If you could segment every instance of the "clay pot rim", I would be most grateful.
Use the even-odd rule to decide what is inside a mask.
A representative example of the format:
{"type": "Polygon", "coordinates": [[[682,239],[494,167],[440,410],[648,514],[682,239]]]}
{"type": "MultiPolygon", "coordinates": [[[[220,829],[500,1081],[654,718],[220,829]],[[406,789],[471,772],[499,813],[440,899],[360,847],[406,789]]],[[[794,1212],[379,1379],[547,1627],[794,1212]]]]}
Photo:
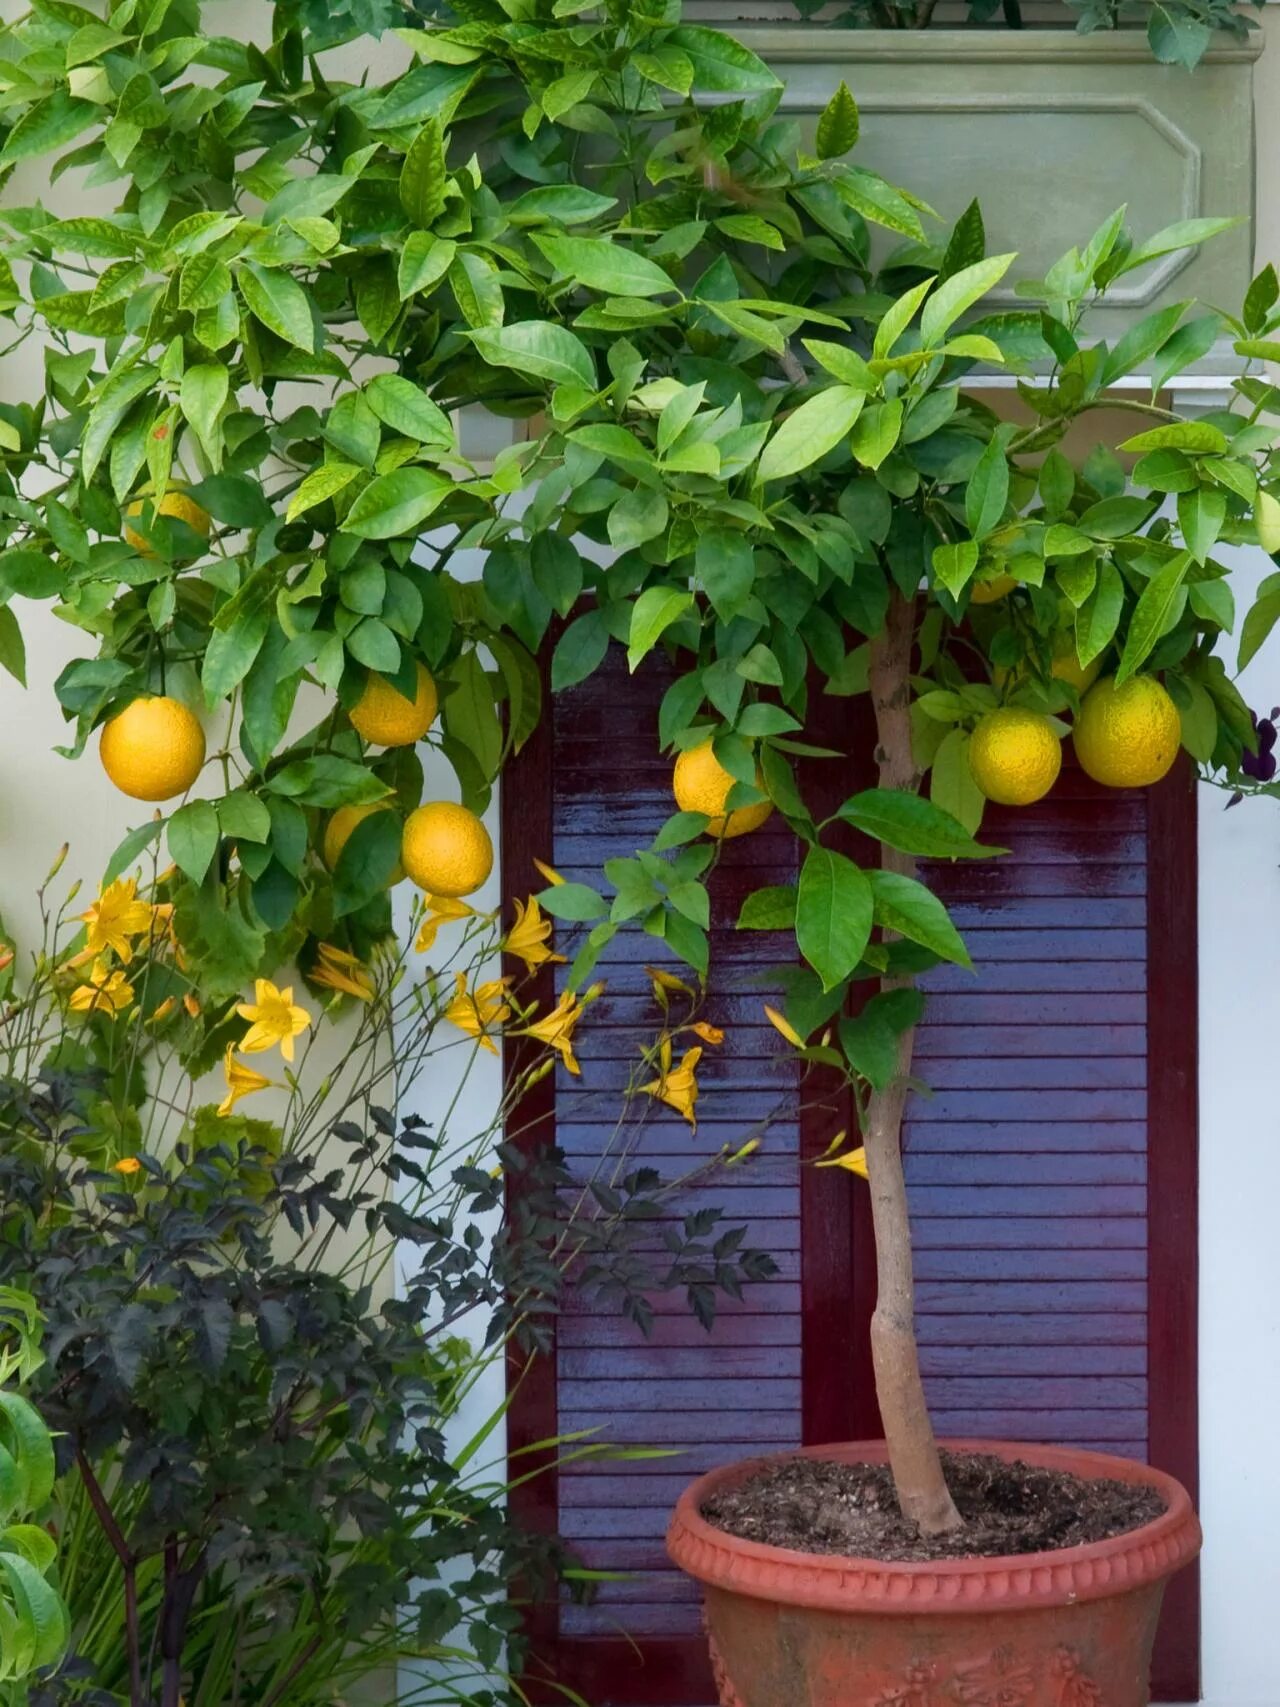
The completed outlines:
{"type": "Polygon", "coordinates": [[[1168,1509],[1149,1524],[1108,1540],[1050,1552],[925,1562],[889,1562],[853,1556],[811,1554],[734,1537],[706,1522],[699,1510],[709,1492],[742,1480],[764,1465],[803,1457],[881,1463],[888,1457],[884,1443],[867,1441],[813,1447],[739,1461],[704,1474],[681,1495],[668,1532],[667,1549],[674,1562],[691,1576],[711,1586],[770,1601],[833,1611],[970,1613],[994,1602],[1028,1609],[1103,1598],[1162,1580],[1196,1556],[1202,1535],[1188,1494],[1173,1477],[1131,1460],[1086,1450],[974,1439],[943,1441],[949,1451],[984,1453],[1093,1478],[1138,1482],[1157,1488],[1168,1509]]]}

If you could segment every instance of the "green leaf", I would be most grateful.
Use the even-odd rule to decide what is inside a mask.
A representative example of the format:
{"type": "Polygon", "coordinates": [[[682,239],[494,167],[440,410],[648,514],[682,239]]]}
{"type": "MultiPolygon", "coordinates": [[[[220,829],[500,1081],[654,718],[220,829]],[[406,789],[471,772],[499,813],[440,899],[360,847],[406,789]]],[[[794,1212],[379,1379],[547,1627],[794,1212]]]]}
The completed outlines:
{"type": "Polygon", "coordinates": [[[878,469],[897,445],[902,425],[904,406],[900,397],[872,405],[863,411],[856,424],[851,439],[851,450],[857,461],[869,469],[878,469]]]}
{"type": "Polygon", "coordinates": [[[272,821],[267,805],[257,796],[244,789],[238,789],[227,795],[215,804],[221,830],[224,835],[262,844],[271,839],[272,821]]]}
{"type": "Polygon", "coordinates": [[[215,627],[207,642],[201,665],[201,680],[206,703],[211,708],[230,695],[250,670],[264,641],[271,619],[267,608],[243,610],[228,627],[215,627]]]}
{"type": "Polygon", "coordinates": [[[390,792],[387,784],[364,765],[332,754],[323,754],[316,757],[291,761],[270,775],[265,785],[269,792],[304,805],[331,808],[346,804],[363,804],[386,798],[390,792]]]}
{"type": "Polygon", "coordinates": [[[956,599],[974,576],[980,557],[980,546],[974,539],[959,542],[943,544],[934,548],[932,555],[932,564],[935,579],[956,599]]]}
{"type": "Polygon", "coordinates": [[[0,593],[34,599],[44,599],[56,596],[64,590],[66,579],[65,571],[54,558],[34,549],[16,548],[0,553],[0,593]]]}
{"type": "Polygon", "coordinates": [[[1124,583],[1120,573],[1110,561],[1103,559],[1098,565],[1097,578],[1094,588],[1077,612],[1075,628],[1077,657],[1082,667],[1086,667],[1103,652],[1113,639],[1118,627],[1124,604],[1124,583]]]}
{"type": "Polygon", "coordinates": [[[25,688],[26,684],[26,660],[24,640],[16,617],[11,609],[6,606],[0,606],[0,665],[25,688]]]}
{"type": "Polygon", "coordinates": [[[753,546],[741,532],[714,527],[700,535],[696,550],[696,572],[717,615],[726,623],[738,614],[751,594],[754,585],[755,563],[753,546]]]}
{"type": "Polygon", "coordinates": [[[669,514],[666,496],[660,488],[638,487],[624,493],[608,511],[607,526],[610,542],[618,551],[627,551],[641,546],[665,532],[669,514]]]}
{"type": "Polygon", "coordinates": [[[730,35],[703,26],[683,25],[670,31],[665,38],[666,46],[680,49],[688,58],[693,68],[693,87],[703,91],[745,94],[771,92],[781,87],[780,81],[762,60],[730,35]]]}
{"type": "Polygon", "coordinates": [[[1004,276],[1016,257],[1013,253],[986,258],[963,269],[938,284],[926,302],[921,314],[921,335],[924,349],[936,349],[948,330],[964,313],[992,290],[1004,276]]]}
{"type": "Polygon", "coordinates": [[[388,887],[400,863],[402,827],[396,812],[388,810],[371,813],[355,826],[343,847],[333,873],[333,907],[335,917],[344,917],[357,911],[388,887]]]}
{"type": "Polygon", "coordinates": [[[926,239],[916,206],[904,194],[875,173],[844,163],[832,168],[832,185],[842,200],[864,218],[923,243],[926,239]]]}
{"type": "Polygon", "coordinates": [[[670,625],[692,607],[692,596],[687,589],[657,586],[641,592],[632,609],[628,641],[628,667],[632,673],[670,625]]]}
{"type": "Polygon", "coordinates": [[[1217,708],[1211,696],[1199,682],[1184,679],[1179,683],[1180,693],[1186,695],[1186,701],[1178,705],[1182,745],[1199,763],[1210,764],[1218,741],[1219,727],[1217,708]]]}
{"type": "Polygon", "coordinates": [[[315,332],[310,299],[299,283],[287,272],[269,269],[252,262],[242,265],[237,275],[240,292],[251,312],[264,326],[291,345],[313,353],[316,347],[315,332]]]}
{"type": "Polygon", "coordinates": [[[400,435],[442,448],[452,447],[454,440],[454,431],[448,416],[411,380],[395,374],[382,374],[374,377],[365,388],[366,400],[377,418],[400,435]]]}
{"type": "Polygon", "coordinates": [[[608,295],[645,298],[677,291],[677,287],[661,266],[621,243],[599,238],[558,236],[534,232],[531,239],[557,270],[588,288],[608,295]]]}
{"type": "Polygon", "coordinates": [[[189,366],[183,373],[180,390],[180,406],[183,414],[194,430],[213,470],[220,469],[222,462],[221,436],[217,430],[219,417],[229,395],[230,379],[227,369],[218,362],[189,366]]]}
{"type": "Polygon", "coordinates": [[[1249,332],[1256,334],[1264,329],[1271,311],[1280,299],[1280,278],[1273,263],[1268,263],[1254,278],[1246,295],[1242,315],[1243,322],[1249,332]]]}
{"type": "Polygon", "coordinates": [[[183,805],[168,822],[167,839],[170,856],[183,872],[196,884],[202,883],[219,845],[220,835],[217,810],[208,800],[196,800],[183,805]]]}
{"type": "Polygon", "coordinates": [[[1128,438],[1118,446],[1121,451],[1140,454],[1162,449],[1177,449],[1192,454],[1225,454],[1230,450],[1229,442],[1221,430],[1210,423],[1201,421],[1183,421],[1160,426],[1128,438]]]}
{"type": "Polygon", "coordinates": [[[979,844],[953,815],[910,791],[875,788],[851,797],[838,808],[838,816],[865,833],[902,852],[924,858],[983,859],[999,855],[1009,850],[979,844]]]}
{"type": "Polygon", "coordinates": [[[584,922],[603,918],[608,911],[607,903],[595,890],[584,884],[576,882],[562,882],[540,891],[536,897],[542,909],[553,917],[570,922],[584,922]]]}
{"type": "Polygon", "coordinates": [[[952,728],[946,735],[936,750],[930,772],[930,798],[933,803],[954,818],[972,835],[980,826],[985,808],[985,799],[973,778],[968,756],[970,737],[967,731],[952,728]]]}
{"type": "Polygon", "coordinates": [[[607,610],[595,608],[580,616],[567,627],[556,644],[551,666],[551,684],[553,692],[560,692],[584,680],[593,673],[604,659],[610,640],[607,610]]]}
{"type": "Polygon", "coordinates": [[[897,1074],[899,1049],[897,1036],[880,1014],[865,1009],[854,1017],[839,1020],[838,1033],[842,1049],[851,1067],[875,1090],[882,1090],[890,1084],[897,1074]]]}
{"type": "Polygon", "coordinates": [[[291,523],[297,517],[340,492],[360,474],[361,470],[351,463],[332,462],[323,465],[305,477],[289,505],[285,519],[291,523]]]}
{"type": "Polygon", "coordinates": [[[764,887],[749,894],[742,905],[736,926],[739,930],[793,930],[796,922],[798,902],[797,888],[792,885],[764,887]]]}
{"type": "Polygon", "coordinates": [[[1178,4],[1168,6],[1153,2],[1147,23],[1148,40],[1154,56],[1163,63],[1180,65],[1193,71],[1213,40],[1211,27],[1178,4]]]}
{"type": "Polygon", "coordinates": [[[841,156],[851,151],[859,140],[860,118],[857,103],[843,79],[820,116],[817,127],[815,147],[819,158],[826,159],[841,156]]]}
{"type": "Polygon", "coordinates": [[[1269,638],[1280,618],[1280,577],[1270,576],[1263,581],[1256,600],[1247,613],[1242,624],[1239,650],[1238,669],[1243,670],[1269,638]]]}
{"type": "Polygon", "coordinates": [[[1233,229],[1242,223],[1240,217],[1186,219],[1172,223],[1138,246],[1127,257],[1122,271],[1127,273],[1151,260],[1175,251],[1196,246],[1217,235],[1233,229]]]}
{"type": "Polygon", "coordinates": [[[502,325],[505,314],[505,300],[497,268],[487,256],[473,250],[459,250],[449,269],[448,278],[460,311],[469,327],[480,329],[502,325]]]}
{"type": "Polygon", "coordinates": [[[883,871],[873,871],[868,874],[874,897],[874,917],[877,924],[923,946],[941,959],[972,969],[970,957],[942,902],[917,880],[898,873],[883,871]]]}
{"type": "Polygon", "coordinates": [[[438,237],[429,232],[414,231],[406,238],[397,269],[397,289],[402,300],[435,284],[448,272],[456,257],[457,247],[455,241],[438,237]]]}
{"type": "Polygon", "coordinates": [[[829,991],[850,976],[861,960],[868,943],[872,926],[873,894],[870,877],[843,855],[818,845],[808,851],[800,875],[796,909],[796,934],[801,953],[821,979],[824,990],[829,991]]]}
{"type": "Polygon", "coordinates": [[[91,124],[100,120],[100,109],[93,103],[75,98],[61,88],[34,103],[9,132],[0,156],[0,168],[32,156],[50,153],[78,135],[91,124]]]}
{"type": "Polygon", "coordinates": [[[453,490],[452,481],[433,470],[406,466],[376,478],[357,496],[342,525],[342,531],[367,539],[385,539],[416,531],[453,490]]]}
{"type": "Polygon", "coordinates": [[[1106,358],[1103,369],[1103,383],[1108,384],[1135,372],[1160,349],[1173,334],[1188,306],[1187,302],[1179,302],[1159,309],[1127,329],[1106,358]]]}
{"type": "Polygon", "coordinates": [[[492,366],[508,368],[556,384],[572,384],[594,391],[597,382],[594,360],[589,350],[570,330],[553,322],[523,321],[493,329],[473,331],[470,336],[482,358],[492,366]]]}
{"type": "Polygon", "coordinates": [[[504,208],[505,217],[515,225],[547,223],[570,225],[600,218],[617,204],[617,198],[603,195],[577,184],[568,183],[541,185],[525,192],[504,208]]]}
{"type": "Polygon", "coordinates": [[[1197,563],[1204,564],[1221,534],[1226,517],[1227,503],[1226,493],[1218,488],[1198,487],[1177,496],[1177,510],[1179,526],[1186,546],[1197,563]]]}
{"type": "Polygon", "coordinates": [[[688,95],[693,85],[695,70],[691,58],[678,48],[663,43],[650,51],[637,51],[631,55],[631,64],[638,73],[652,82],[683,96],[688,95]]]}
{"type": "Polygon", "coordinates": [[[758,478],[765,482],[786,477],[809,466],[826,455],[850,434],[863,408],[864,394],[847,386],[836,385],[827,387],[802,404],[782,421],[763,450],[758,465],[758,478]]]}
{"type": "Polygon", "coordinates": [[[444,209],[448,178],[440,123],[429,116],[408,150],[403,163],[399,181],[399,193],[401,204],[410,220],[424,230],[432,225],[444,209]]]}
{"type": "Polygon", "coordinates": [[[873,357],[877,360],[886,360],[911,322],[935,282],[933,278],[926,278],[888,306],[878,322],[873,344],[873,357]]]}
{"type": "Polygon", "coordinates": [[[1116,679],[1118,686],[1134,675],[1165,633],[1181,597],[1183,585],[1192,560],[1189,552],[1181,552],[1174,556],[1153,576],[1144,589],[1132,616],[1116,679]]]}
{"type": "Polygon", "coordinates": [[[1003,518],[1008,503],[1009,483],[1009,470],[1003,441],[999,437],[990,439],[966,485],[965,512],[967,525],[974,538],[981,540],[994,531],[1003,518]]]}

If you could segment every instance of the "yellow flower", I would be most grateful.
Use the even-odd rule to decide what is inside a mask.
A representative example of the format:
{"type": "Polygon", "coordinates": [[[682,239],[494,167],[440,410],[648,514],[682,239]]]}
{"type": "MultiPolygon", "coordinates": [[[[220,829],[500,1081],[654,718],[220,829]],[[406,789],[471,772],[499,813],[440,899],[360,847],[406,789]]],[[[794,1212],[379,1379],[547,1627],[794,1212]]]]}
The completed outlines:
{"type": "Polygon", "coordinates": [[[81,917],[88,927],[86,949],[89,954],[96,955],[108,949],[112,950],[124,965],[132,960],[132,938],[150,931],[153,913],[151,904],[137,898],[136,879],[117,879],[101,892],[97,900],[81,917]]]}
{"type": "Polygon", "coordinates": [[[201,1012],[201,1005],[197,997],[191,991],[183,995],[183,1004],[186,1011],[191,1018],[198,1018],[201,1012]]]}
{"type": "Polygon", "coordinates": [[[459,899],[427,895],[426,900],[427,911],[415,943],[415,952],[426,953],[433,945],[441,925],[447,921],[476,915],[476,909],[459,899]]]}
{"type": "Polygon", "coordinates": [[[305,1009],[294,1004],[292,987],[281,990],[268,980],[258,979],[255,984],[255,1003],[238,1005],[236,1012],[252,1024],[239,1046],[243,1053],[265,1052],[279,1043],[284,1060],[291,1062],[294,1058],[294,1039],[311,1025],[311,1017],[305,1009]]]}
{"type": "Polygon", "coordinates": [[[526,904],[515,898],[513,903],[516,914],[516,922],[505,938],[503,946],[508,953],[522,960],[531,975],[541,966],[550,962],[565,964],[565,957],[552,952],[546,945],[552,934],[552,921],[544,916],[537,900],[531,896],[526,904]]]}
{"type": "Polygon", "coordinates": [[[691,996],[695,993],[690,985],[678,976],[658,967],[646,966],[644,970],[651,980],[654,987],[655,995],[661,1000],[660,992],[682,993],[691,996]]]}
{"type": "Polygon", "coordinates": [[[580,1068],[572,1049],[572,1034],[583,1013],[585,1006],[573,992],[565,991],[560,997],[556,1007],[542,1019],[525,1027],[520,1034],[531,1037],[558,1051],[567,1070],[576,1076],[580,1076],[580,1068]]]}
{"type": "Polygon", "coordinates": [[[532,862],[539,873],[553,886],[562,885],[565,881],[562,875],[551,866],[534,857],[532,862]]]}
{"type": "Polygon", "coordinates": [[[318,946],[318,961],[311,973],[312,982],[355,997],[363,1002],[372,1002],[375,991],[374,982],[368,970],[356,956],[322,941],[318,946]]]}
{"type": "Polygon", "coordinates": [[[14,952],[11,948],[5,947],[0,949],[0,972],[7,970],[13,963],[15,957],[14,952]]]}
{"type": "Polygon", "coordinates": [[[112,1170],[124,1176],[132,1176],[142,1171],[142,1163],[137,1157],[129,1156],[121,1159],[112,1165],[112,1170]]]}
{"type": "Polygon", "coordinates": [[[867,1165],[865,1147],[861,1146],[855,1149],[839,1155],[817,1161],[814,1165],[818,1167],[839,1167],[851,1172],[864,1180],[869,1180],[869,1173],[867,1165]]]}
{"type": "Polygon", "coordinates": [[[482,1048],[495,1055],[499,1052],[488,1032],[501,1026],[510,1016],[510,1008],[506,998],[509,979],[503,978],[482,983],[472,993],[467,990],[467,973],[460,971],[455,974],[456,994],[443,1013],[446,1019],[468,1035],[476,1038],[482,1048]]]}
{"type": "Polygon", "coordinates": [[[219,1117],[227,1117],[240,1099],[269,1087],[272,1081],[237,1059],[233,1045],[227,1045],[224,1058],[224,1072],[227,1085],[227,1095],[216,1111],[219,1117]]]}
{"type": "Polygon", "coordinates": [[[73,1011],[87,1013],[102,1012],[114,1020],[118,1014],[128,1008],[134,999],[134,988],[128,981],[124,972],[120,970],[111,971],[103,958],[94,962],[88,983],[78,986],[71,995],[69,1005],[73,1011]]]}
{"type": "Polygon", "coordinates": [[[686,1051],[678,1067],[671,1067],[672,1056],[670,1040],[664,1038],[660,1051],[660,1076],[642,1087],[642,1091],[672,1107],[696,1128],[695,1104],[700,1090],[696,1080],[696,1069],[703,1053],[701,1045],[686,1051]]]}
{"type": "Polygon", "coordinates": [[[151,1014],[149,1023],[157,1024],[162,1023],[175,1011],[177,1004],[177,999],[171,995],[163,1000],[151,1014]]]}
{"type": "Polygon", "coordinates": [[[691,1024],[688,1028],[709,1045],[718,1046],[724,1042],[725,1034],[723,1030],[704,1021],[699,1021],[691,1024]]]}
{"type": "Polygon", "coordinates": [[[785,1017],[772,1007],[766,1004],[764,1008],[764,1012],[769,1021],[785,1040],[799,1048],[804,1048],[804,1040],[796,1030],[785,1017]]]}

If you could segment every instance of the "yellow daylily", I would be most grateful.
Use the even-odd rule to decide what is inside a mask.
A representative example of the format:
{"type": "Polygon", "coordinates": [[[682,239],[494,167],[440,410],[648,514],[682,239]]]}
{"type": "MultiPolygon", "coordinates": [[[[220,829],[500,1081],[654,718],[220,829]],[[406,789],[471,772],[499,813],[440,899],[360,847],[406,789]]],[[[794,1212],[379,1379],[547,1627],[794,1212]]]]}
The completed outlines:
{"type": "Polygon", "coordinates": [[[717,1046],[723,1043],[725,1039],[725,1031],[704,1021],[696,1021],[687,1028],[709,1045],[717,1046]]]}
{"type": "Polygon", "coordinates": [[[240,1051],[248,1054],[264,1052],[279,1044],[283,1058],[290,1063],[294,1060],[294,1040],[311,1025],[312,1019],[307,1011],[294,1003],[292,986],[282,990],[269,980],[259,978],[255,983],[255,1002],[237,1005],[237,1014],[251,1022],[249,1030],[239,1044],[240,1051]]]}
{"type": "Polygon", "coordinates": [[[439,929],[445,922],[477,915],[477,910],[461,899],[428,895],[426,899],[427,911],[415,943],[415,952],[425,953],[433,946],[439,929]]]}
{"type": "Polygon", "coordinates": [[[851,1172],[864,1180],[869,1180],[869,1173],[866,1158],[865,1146],[860,1146],[855,1149],[839,1155],[817,1161],[814,1165],[818,1167],[839,1167],[851,1172]]]}
{"type": "Polygon", "coordinates": [[[247,1096],[269,1087],[272,1081],[236,1058],[234,1046],[229,1044],[226,1049],[224,1059],[224,1071],[228,1093],[216,1111],[219,1117],[226,1117],[231,1113],[238,1101],[247,1096]]]}
{"type": "Polygon", "coordinates": [[[525,904],[516,898],[513,902],[517,920],[504,940],[503,946],[506,952],[522,960],[531,975],[541,966],[550,963],[565,964],[565,957],[551,951],[547,944],[552,934],[553,926],[551,919],[544,915],[536,899],[531,896],[525,904]]]}
{"type": "Polygon", "coordinates": [[[174,995],[170,995],[162,1000],[150,1016],[148,1023],[157,1024],[163,1023],[177,1008],[177,999],[174,995]]]}
{"type": "Polygon", "coordinates": [[[586,1001],[580,1001],[575,992],[565,991],[560,997],[556,1007],[542,1019],[523,1028],[520,1034],[528,1036],[559,1052],[564,1065],[571,1074],[580,1077],[580,1068],[572,1050],[572,1034],[585,1009],[586,1001]]]}
{"type": "Polygon", "coordinates": [[[498,1028],[510,1017],[510,1007],[506,999],[509,979],[503,978],[482,983],[472,992],[467,989],[468,978],[464,971],[455,973],[456,993],[444,1012],[444,1018],[468,1035],[476,1038],[480,1047],[493,1054],[499,1053],[489,1032],[498,1028]]]}
{"type": "Polygon", "coordinates": [[[686,1051],[678,1067],[672,1067],[672,1053],[670,1039],[664,1039],[660,1047],[659,1063],[660,1069],[659,1077],[640,1088],[643,1092],[671,1106],[696,1129],[695,1105],[699,1092],[695,1071],[704,1051],[700,1045],[686,1051]]]}
{"type": "Polygon", "coordinates": [[[783,1037],[787,1041],[797,1048],[804,1048],[804,1040],[801,1036],[785,1017],[772,1007],[766,1004],[763,1011],[771,1024],[783,1037]]]}
{"type": "Polygon", "coordinates": [[[110,970],[106,960],[101,958],[95,961],[89,976],[89,982],[76,987],[68,1001],[72,1011],[88,1013],[102,1012],[112,1019],[129,1007],[134,998],[134,988],[122,970],[110,970]]]}
{"type": "Polygon", "coordinates": [[[537,870],[547,881],[550,885],[555,886],[563,885],[565,880],[561,874],[551,866],[535,857],[532,862],[537,870]]]}
{"type": "Polygon", "coordinates": [[[97,900],[80,916],[87,926],[86,953],[95,957],[109,948],[125,966],[132,960],[132,939],[150,931],[154,910],[149,903],[138,898],[136,878],[116,880],[101,892],[97,900]]]}
{"type": "Polygon", "coordinates": [[[142,1171],[142,1162],[136,1157],[131,1156],[122,1158],[112,1165],[112,1170],[124,1176],[132,1176],[142,1171]]]}
{"type": "Polygon", "coordinates": [[[192,1018],[198,1018],[202,1010],[200,1001],[191,991],[183,995],[183,1005],[188,1015],[192,1018]]]}
{"type": "Polygon", "coordinates": [[[372,1002],[375,992],[375,985],[371,974],[358,957],[322,941],[318,946],[318,960],[311,973],[311,982],[345,994],[349,994],[364,1002],[372,1002]]]}

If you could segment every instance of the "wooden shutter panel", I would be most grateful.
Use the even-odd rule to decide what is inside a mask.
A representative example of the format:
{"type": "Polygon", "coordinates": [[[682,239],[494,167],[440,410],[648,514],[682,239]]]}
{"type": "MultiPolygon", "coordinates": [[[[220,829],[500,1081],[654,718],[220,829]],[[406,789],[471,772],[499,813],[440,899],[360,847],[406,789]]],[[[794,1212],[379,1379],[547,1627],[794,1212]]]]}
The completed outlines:
{"type": "MultiPolygon", "coordinates": [[[[1194,817],[1185,779],[1136,795],[1098,789],[1069,767],[1050,799],[1024,812],[992,812],[983,834],[1010,857],[928,870],[966,934],[979,973],[935,972],[918,1065],[933,1094],[913,1101],[907,1132],[923,1362],[940,1431],[1086,1444],[1148,1458],[1194,1483],[1194,817]]],[[[651,1339],[609,1314],[577,1307],[562,1319],[556,1353],[523,1385],[513,1413],[516,1443],[592,1427],[611,1441],[680,1449],[679,1459],[573,1466],[529,1484],[521,1497],[529,1517],[571,1539],[589,1566],[630,1576],[602,1586],[595,1606],[543,1608],[533,1620],[541,1666],[600,1707],[710,1707],[711,1692],[693,1588],[668,1569],[661,1541],[673,1497],[699,1469],[739,1455],[879,1431],[865,1341],[875,1284],[866,1192],[846,1174],[803,1167],[848,1114],[836,1105],[776,1122],[748,1168],[689,1184],[679,1209],[719,1205],[779,1262],[779,1276],[725,1307],[708,1338],[677,1299],[661,1300],[651,1339]]],[[[553,724],[506,785],[505,886],[520,890],[533,852],[582,878],[647,841],[671,810],[670,761],[657,752],[656,709],[667,680],[657,668],[632,677],[618,653],[589,682],[557,699],[553,724]]],[[[756,885],[794,880],[795,850],[789,831],[776,824],[726,845],[713,885],[713,984],[705,1016],[728,1032],[725,1046],[704,1051],[698,1134],[666,1108],[646,1121],[634,1155],[672,1175],[713,1157],[783,1100],[794,1081],[760,1009],[770,993],[754,968],[769,957],[768,939],[732,930],[742,896],[756,885]]],[[[656,1019],[643,966],[667,960],[657,940],[630,931],[617,938],[600,969],[610,988],[582,1033],[582,1080],[560,1073],[542,1116],[584,1177],[608,1146],[628,1068],[656,1019]]],[[[1177,1586],[1156,1672],[1156,1699],[1194,1699],[1199,1691],[1195,1581],[1177,1586]]],[[[859,777],[826,775],[833,803],[866,782],[872,742],[857,702],[825,702],[835,744],[855,747],[859,777]]]]}

